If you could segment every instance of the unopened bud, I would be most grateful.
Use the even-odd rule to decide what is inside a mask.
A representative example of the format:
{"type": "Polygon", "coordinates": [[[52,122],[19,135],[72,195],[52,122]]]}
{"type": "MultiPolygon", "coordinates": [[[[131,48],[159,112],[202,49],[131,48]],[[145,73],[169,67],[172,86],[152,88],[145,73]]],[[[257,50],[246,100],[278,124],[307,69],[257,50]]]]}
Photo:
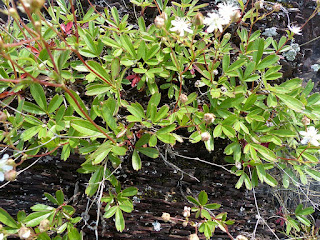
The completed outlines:
{"type": "Polygon", "coordinates": [[[39,21],[35,21],[34,26],[36,31],[39,32],[40,32],[41,28],[41,22],[39,21]]]}
{"type": "Polygon", "coordinates": [[[307,117],[305,115],[302,119],[302,123],[305,125],[310,125],[310,119],[307,117]]]}
{"type": "Polygon", "coordinates": [[[45,219],[41,221],[39,225],[39,230],[40,232],[44,232],[50,229],[50,221],[47,219],[45,219]]]}
{"type": "Polygon", "coordinates": [[[231,34],[229,33],[225,33],[227,34],[224,34],[223,38],[226,40],[230,40],[231,36],[231,34]]]}
{"type": "MultiPolygon", "coordinates": [[[[0,122],[5,122],[7,118],[7,115],[3,112],[0,111],[0,122]]],[[[1,46],[0,48],[1,50],[1,46]]]]}
{"type": "Polygon", "coordinates": [[[45,0],[32,0],[31,5],[31,7],[35,10],[40,10],[43,6],[45,2],[45,0]]]}
{"type": "Polygon", "coordinates": [[[277,3],[273,5],[273,9],[275,12],[279,12],[281,9],[282,5],[278,3],[277,3]]]}
{"type": "Polygon", "coordinates": [[[23,227],[20,228],[18,232],[18,234],[21,240],[22,239],[28,239],[31,235],[31,231],[30,229],[23,226],[23,227]]]}
{"type": "Polygon", "coordinates": [[[193,234],[189,235],[189,238],[187,239],[192,240],[199,240],[199,236],[198,238],[197,234],[193,234]]]}
{"type": "Polygon", "coordinates": [[[14,181],[16,179],[17,175],[17,174],[16,170],[10,170],[4,173],[4,177],[6,181],[14,181]]]}
{"type": "Polygon", "coordinates": [[[16,165],[15,161],[11,158],[7,160],[6,165],[12,166],[16,166],[16,165]]]}
{"type": "Polygon", "coordinates": [[[219,73],[219,72],[216,68],[215,71],[214,69],[212,73],[215,75],[218,75],[219,73]]]}
{"type": "Polygon", "coordinates": [[[242,235],[238,235],[235,240],[248,240],[248,238],[242,235]]]}
{"type": "Polygon", "coordinates": [[[8,14],[15,19],[18,19],[19,17],[17,10],[15,8],[11,8],[8,10],[8,14]]]}
{"type": "Polygon", "coordinates": [[[181,103],[183,104],[187,102],[188,100],[188,99],[187,95],[183,94],[181,94],[179,98],[181,103]]]}
{"type": "Polygon", "coordinates": [[[187,227],[188,223],[188,221],[185,221],[182,223],[183,227],[187,227]]]}
{"type": "Polygon", "coordinates": [[[163,220],[163,221],[167,222],[170,221],[171,218],[169,213],[163,213],[161,217],[163,220]]]}
{"type": "Polygon", "coordinates": [[[193,21],[194,25],[199,26],[199,25],[203,25],[204,18],[202,13],[200,12],[198,12],[194,17],[193,21]]]}
{"type": "Polygon", "coordinates": [[[261,1],[257,1],[254,5],[254,7],[258,10],[262,9],[263,8],[264,0],[259,0],[261,1]]]}
{"type": "Polygon", "coordinates": [[[4,225],[0,224],[0,230],[4,227],[2,226],[4,225]]]}
{"type": "Polygon", "coordinates": [[[157,16],[154,21],[156,27],[159,28],[163,28],[165,25],[165,19],[162,17],[161,16],[157,16]]]}
{"type": "Polygon", "coordinates": [[[187,218],[190,217],[191,213],[190,214],[191,208],[189,207],[185,206],[183,212],[183,216],[187,218]]]}
{"type": "Polygon", "coordinates": [[[206,141],[210,140],[211,137],[209,133],[207,132],[203,132],[201,135],[201,139],[202,141],[206,141]]]}
{"type": "Polygon", "coordinates": [[[205,115],[204,113],[204,118],[203,118],[206,123],[209,124],[213,123],[213,122],[215,119],[215,115],[211,113],[206,113],[205,115]]]}
{"type": "Polygon", "coordinates": [[[242,167],[242,165],[238,160],[235,164],[236,168],[240,170],[242,167]]]}
{"type": "Polygon", "coordinates": [[[235,10],[237,11],[234,11],[233,15],[231,17],[231,23],[235,23],[239,21],[241,17],[241,13],[240,10],[235,10]]]}

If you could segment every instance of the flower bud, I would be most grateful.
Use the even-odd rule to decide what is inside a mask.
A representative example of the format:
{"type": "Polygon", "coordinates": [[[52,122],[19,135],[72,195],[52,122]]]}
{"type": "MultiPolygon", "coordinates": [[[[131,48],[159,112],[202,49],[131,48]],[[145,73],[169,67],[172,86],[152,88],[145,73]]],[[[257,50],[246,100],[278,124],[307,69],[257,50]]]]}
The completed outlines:
{"type": "Polygon", "coordinates": [[[154,21],[155,26],[158,28],[163,28],[165,25],[165,19],[162,17],[161,16],[157,16],[154,21]]]}
{"type": "Polygon", "coordinates": [[[201,139],[202,141],[206,141],[210,140],[211,137],[209,133],[207,132],[203,132],[201,135],[201,139]]]}
{"type": "Polygon", "coordinates": [[[42,232],[48,231],[50,228],[50,221],[47,219],[45,219],[41,221],[39,225],[39,231],[42,232]]]}
{"type": "Polygon", "coordinates": [[[183,227],[187,227],[188,223],[188,221],[185,221],[182,223],[183,227]]]}
{"type": "Polygon", "coordinates": [[[233,15],[231,17],[231,23],[235,23],[239,21],[241,17],[241,13],[240,10],[235,10],[237,11],[234,11],[233,15]]]}
{"type": "Polygon", "coordinates": [[[242,167],[242,165],[238,160],[235,164],[236,167],[239,171],[242,167]]]}
{"type": "Polygon", "coordinates": [[[215,71],[214,69],[212,73],[215,75],[218,75],[219,73],[219,72],[216,68],[215,71]]]}
{"type": "Polygon", "coordinates": [[[170,221],[171,218],[169,213],[163,213],[161,217],[163,220],[163,221],[167,222],[170,221]]]}
{"type": "Polygon", "coordinates": [[[310,119],[308,117],[304,116],[301,121],[303,121],[301,122],[305,125],[310,125],[310,119]]]}
{"type": "Polygon", "coordinates": [[[20,228],[18,232],[18,234],[21,240],[22,239],[28,239],[31,235],[31,231],[30,229],[23,226],[23,227],[20,228]]]}
{"type": "Polygon", "coordinates": [[[255,9],[259,10],[263,8],[264,0],[259,0],[261,1],[256,1],[254,5],[255,9]]]}
{"type": "Polygon", "coordinates": [[[187,239],[192,240],[199,240],[199,236],[198,238],[197,234],[193,234],[189,235],[189,238],[187,239]]]}
{"type": "Polygon", "coordinates": [[[215,115],[211,113],[206,113],[205,115],[204,113],[204,118],[203,118],[206,123],[209,124],[213,123],[215,119],[215,115]]]}
{"type": "Polygon", "coordinates": [[[31,3],[31,7],[35,10],[40,10],[43,6],[45,2],[45,0],[32,0],[31,3]]]}
{"type": "Polygon", "coordinates": [[[12,166],[16,166],[16,165],[15,161],[11,158],[7,160],[6,165],[12,166]]]}
{"type": "Polygon", "coordinates": [[[183,94],[181,94],[179,98],[181,103],[183,104],[187,102],[188,100],[188,99],[187,95],[183,94]]]}
{"type": "Polygon", "coordinates": [[[230,40],[231,36],[231,34],[230,33],[226,33],[225,35],[224,33],[223,39],[228,40],[230,40]]]}
{"type": "Polygon", "coordinates": [[[34,26],[36,31],[39,32],[40,32],[41,28],[41,22],[39,21],[35,21],[34,26]]]}
{"type": "Polygon", "coordinates": [[[17,175],[17,174],[16,170],[10,170],[4,173],[4,177],[6,181],[14,181],[16,179],[17,175]]]}
{"type": "Polygon", "coordinates": [[[235,240],[248,240],[248,238],[242,235],[238,235],[235,240]]]}
{"type": "Polygon", "coordinates": [[[279,12],[281,9],[282,5],[278,3],[277,3],[273,5],[273,9],[275,12],[279,12]]]}
{"type": "Polygon", "coordinates": [[[199,26],[199,25],[203,25],[204,18],[202,13],[200,12],[198,12],[194,17],[193,21],[194,25],[199,26]]]}
{"type": "Polygon", "coordinates": [[[11,8],[8,10],[8,14],[15,19],[18,19],[19,17],[17,10],[15,8],[11,8]]]}
{"type": "Polygon", "coordinates": [[[2,226],[4,225],[0,224],[0,230],[4,227],[2,226]]]}
{"type": "Polygon", "coordinates": [[[223,86],[221,86],[220,89],[222,93],[223,93],[227,92],[227,88],[223,86]]]}
{"type": "Polygon", "coordinates": [[[7,118],[7,115],[3,112],[0,111],[0,122],[5,122],[7,118]]]}

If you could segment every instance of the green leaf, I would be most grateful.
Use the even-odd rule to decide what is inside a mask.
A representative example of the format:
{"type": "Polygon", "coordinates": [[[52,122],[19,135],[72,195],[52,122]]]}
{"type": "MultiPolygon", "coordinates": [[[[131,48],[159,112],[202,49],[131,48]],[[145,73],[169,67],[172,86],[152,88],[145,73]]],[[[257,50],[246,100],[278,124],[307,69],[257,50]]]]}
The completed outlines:
{"type": "Polygon", "coordinates": [[[57,95],[54,96],[51,100],[48,106],[48,112],[51,113],[55,111],[60,106],[63,101],[63,97],[62,96],[57,94],[57,95]]]}
{"type": "Polygon", "coordinates": [[[90,67],[92,70],[88,69],[92,72],[98,77],[102,80],[105,81],[105,80],[110,81],[110,76],[107,72],[104,67],[101,66],[98,62],[91,60],[90,60],[86,62],[89,67],[90,65],[90,67]],[[92,71],[93,69],[95,71],[92,71]]]}
{"type": "Polygon", "coordinates": [[[29,113],[41,115],[45,115],[47,113],[44,110],[37,105],[34,104],[30,102],[24,102],[23,106],[22,107],[23,110],[29,113]]]}
{"type": "Polygon", "coordinates": [[[132,165],[133,169],[137,171],[138,170],[140,170],[142,166],[141,161],[141,159],[137,151],[138,150],[134,150],[132,157],[132,165]]]}
{"type": "Polygon", "coordinates": [[[219,209],[221,206],[221,204],[213,203],[212,204],[208,204],[204,205],[204,207],[209,209],[212,210],[219,209]]]}
{"type": "Polygon", "coordinates": [[[200,203],[202,206],[206,204],[208,201],[208,196],[206,192],[202,190],[199,194],[198,197],[198,199],[200,203]]]}
{"type": "Polygon", "coordinates": [[[42,126],[34,126],[30,128],[29,128],[22,133],[21,135],[21,139],[25,141],[28,141],[29,140],[34,136],[41,130],[42,126]]]}
{"type": "Polygon", "coordinates": [[[149,157],[153,158],[157,158],[159,155],[159,153],[157,149],[148,147],[144,148],[145,147],[138,147],[140,148],[136,148],[136,150],[149,157]]]}
{"type": "Polygon", "coordinates": [[[273,55],[269,55],[266,57],[258,64],[256,68],[257,70],[261,70],[266,68],[270,68],[274,63],[278,62],[279,58],[279,56],[272,54],[273,55]]]}
{"type": "Polygon", "coordinates": [[[12,228],[19,228],[19,227],[15,220],[11,217],[9,213],[8,213],[2,208],[0,208],[0,222],[1,222],[6,225],[12,228]]]}
{"type": "Polygon", "coordinates": [[[198,206],[201,206],[200,202],[191,196],[187,196],[188,201],[189,201],[198,206]]]}
{"type": "Polygon", "coordinates": [[[112,109],[111,108],[109,104],[104,104],[102,107],[102,116],[105,121],[110,128],[111,130],[116,131],[117,127],[116,119],[113,115],[112,109]]]}
{"type": "Polygon", "coordinates": [[[128,111],[133,115],[138,118],[141,119],[145,118],[145,115],[143,107],[142,108],[141,104],[137,103],[133,103],[133,104],[127,106],[128,111]]]}
{"type": "Polygon", "coordinates": [[[295,132],[288,129],[280,129],[276,130],[272,130],[268,133],[283,137],[295,137],[297,134],[295,132]]]}
{"type": "Polygon", "coordinates": [[[305,108],[302,102],[295,98],[291,96],[283,94],[276,93],[275,95],[282,101],[290,108],[297,112],[302,112],[304,109],[305,108]]]}
{"type": "Polygon", "coordinates": [[[105,218],[109,218],[113,216],[118,208],[117,206],[114,206],[112,207],[106,211],[103,217],[105,218]]]}
{"type": "Polygon", "coordinates": [[[52,210],[55,208],[42,204],[37,204],[33,206],[32,205],[31,209],[36,212],[45,212],[43,211],[47,212],[52,210]]]}
{"type": "Polygon", "coordinates": [[[85,105],[81,99],[78,94],[76,94],[73,90],[69,90],[71,93],[73,97],[73,98],[67,93],[65,93],[65,98],[78,114],[84,118],[86,118],[84,114],[82,112],[78,106],[75,101],[76,100],[83,111],[87,114],[88,114],[87,110],[85,105]],[[74,97],[75,99],[75,100],[73,99],[74,97]]]}
{"type": "Polygon", "coordinates": [[[52,195],[48,193],[44,193],[44,195],[48,200],[54,204],[59,205],[57,201],[52,195]]]}
{"type": "Polygon", "coordinates": [[[70,227],[68,230],[68,238],[71,240],[71,239],[74,240],[82,240],[82,236],[81,235],[75,227],[70,227]]]}
{"type": "Polygon", "coordinates": [[[99,166],[99,167],[92,175],[89,181],[89,183],[85,191],[86,194],[90,197],[92,197],[96,192],[103,177],[104,170],[102,166],[99,166]]]}
{"type": "Polygon", "coordinates": [[[48,212],[37,212],[29,214],[24,220],[26,227],[34,227],[40,224],[41,221],[48,218],[51,215],[55,213],[55,211],[52,211],[48,212]]]}
{"type": "Polygon", "coordinates": [[[120,60],[118,58],[114,58],[111,63],[111,74],[113,79],[114,79],[119,75],[120,71],[120,60]]]}
{"type": "Polygon", "coordinates": [[[42,109],[46,110],[47,108],[47,102],[46,100],[45,93],[41,85],[37,83],[32,83],[30,87],[30,91],[33,97],[36,102],[42,109]]]}
{"type": "Polygon", "coordinates": [[[119,207],[118,207],[116,211],[115,217],[115,221],[116,229],[121,232],[123,231],[125,227],[125,223],[124,218],[122,212],[119,207]]]}
{"type": "Polygon", "coordinates": [[[175,144],[176,138],[170,133],[160,134],[156,133],[157,138],[161,141],[165,143],[171,144],[175,144]]]}
{"type": "Polygon", "coordinates": [[[276,155],[269,149],[259,144],[252,143],[251,145],[265,158],[268,160],[272,161],[276,161],[277,159],[276,155]]]}
{"type": "Polygon", "coordinates": [[[122,195],[125,197],[130,197],[136,195],[138,193],[138,189],[135,187],[129,187],[127,188],[122,191],[122,195]]]}
{"type": "Polygon", "coordinates": [[[306,168],[304,169],[307,174],[314,179],[319,182],[320,180],[320,172],[317,171],[312,169],[306,168]]]}
{"type": "Polygon", "coordinates": [[[296,216],[299,221],[305,225],[309,227],[311,224],[311,223],[306,217],[298,216],[300,215],[296,216]]]}
{"type": "Polygon", "coordinates": [[[57,192],[55,193],[58,204],[61,205],[64,203],[64,195],[62,191],[61,190],[57,190],[59,191],[55,191],[57,192]]]}
{"type": "MultiPolygon", "coordinates": [[[[84,136],[93,136],[103,138],[105,137],[92,123],[86,120],[76,119],[71,121],[71,126],[76,130],[82,134],[84,136]]],[[[101,127],[104,132],[106,132],[106,129],[104,129],[101,127]]]]}
{"type": "Polygon", "coordinates": [[[265,181],[266,183],[272,187],[273,187],[277,186],[278,182],[271,176],[272,175],[266,174],[265,181]]]}
{"type": "Polygon", "coordinates": [[[160,129],[156,132],[157,136],[159,134],[166,134],[171,132],[175,130],[176,129],[176,125],[174,124],[170,124],[172,125],[169,125],[160,129]]]}
{"type": "Polygon", "coordinates": [[[132,40],[128,37],[130,36],[125,35],[121,35],[120,38],[120,42],[121,40],[122,45],[127,52],[135,59],[136,59],[136,52],[132,43],[132,40]]]}

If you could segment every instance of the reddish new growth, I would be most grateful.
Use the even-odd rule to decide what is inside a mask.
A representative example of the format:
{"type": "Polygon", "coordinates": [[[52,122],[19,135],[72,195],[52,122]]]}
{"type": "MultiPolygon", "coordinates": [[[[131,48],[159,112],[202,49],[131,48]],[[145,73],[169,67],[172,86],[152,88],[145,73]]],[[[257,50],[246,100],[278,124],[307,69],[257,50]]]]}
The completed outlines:
{"type": "Polygon", "coordinates": [[[275,221],[277,222],[275,223],[280,224],[281,227],[285,225],[284,224],[286,219],[285,220],[284,215],[282,211],[282,207],[280,207],[276,213],[276,215],[280,216],[280,218],[275,221]]]}
{"type": "Polygon", "coordinates": [[[126,79],[131,80],[131,86],[134,87],[136,86],[141,79],[139,75],[137,74],[132,74],[134,75],[130,75],[126,77],[126,79]]]}
{"type": "Polygon", "coordinates": [[[61,28],[64,34],[64,35],[68,36],[68,35],[72,34],[72,30],[73,22],[70,22],[65,25],[66,24],[60,24],[60,28],[61,28]]]}

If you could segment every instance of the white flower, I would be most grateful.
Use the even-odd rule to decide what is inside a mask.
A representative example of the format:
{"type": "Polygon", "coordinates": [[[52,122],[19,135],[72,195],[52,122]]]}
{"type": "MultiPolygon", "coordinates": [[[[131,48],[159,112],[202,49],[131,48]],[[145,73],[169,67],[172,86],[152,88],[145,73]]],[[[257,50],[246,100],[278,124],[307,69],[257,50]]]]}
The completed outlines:
{"type": "Polygon", "coordinates": [[[315,146],[319,146],[320,144],[318,141],[319,139],[320,141],[320,134],[317,134],[318,130],[313,126],[311,126],[307,128],[307,131],[301,131],[299,132],[303,137],[302,141],[301,139],[301,144],[305,144],[310,143],[315,146]]]}
{"type": "Polygon", "coordinates": [[[171,31],[177,32],[182,38],[184,36],[184,32],[187,32],[192,34],[194,32],[190,29],[191,23],[188,22],[181,18],[177,17],[176,20],[172,20],[172,22],[171,22],[173,26],[174,27],[170,28],[170,32],[171,31]]]}
{"type": "Polygon", "coordinates": [[[154,228],[154,231],[160,231],[161,229],[161,224],[157,221],[153,222],[152,224],[154,228]]]}
{"type": "Polygon", "coordinates": [[[4,173],[13,169],[13,166],[7,165],[7,163],[9,156],[8,154],[4,154],[2,158],[1,160],[0,158],[0,181],[4,181],[4,173]]]}
{"type": "Polygon", "coordinates": [[[190,214],[191,208],[186,206],[185,206],[183,212],[183,216],[186,217],[190,217],[190,216],[191,212],[190,214]]]}
{"type": "Polygon", "coordinates": [[[217,29],[221,32],[223,32],[223,25],[225,25],[229,23],[229,20],[220,16],[219,14],[215,12],[210,12],[212,13],[208,13],[208,18],[207,16],[204,20],[204,24],[207,25],[208,25],[207,32],[210,33],[216,30],[217,29]]]}
{"type": "Polygon", "coordinates": [[[294,25],[289,26],[291,25],[288,25],[288,29],[293,33],[297,35],[302,35],[301,31],[303,30],[298,26],[294,25]]]}
{"type": "Polygon", "coordinates": [[[3,233],[0,233],[0,240],[3,240],[4,238],[4,237],[3,233]]]}
{"type": "Polygon", "coordinates": [[[225,3],[221,3],[219,4],[218,5],[219,10],[218,8],[219,15],[223,18],[229,23],[232,18],[239,8],[235,6],[232,4],[225,3]]]}

